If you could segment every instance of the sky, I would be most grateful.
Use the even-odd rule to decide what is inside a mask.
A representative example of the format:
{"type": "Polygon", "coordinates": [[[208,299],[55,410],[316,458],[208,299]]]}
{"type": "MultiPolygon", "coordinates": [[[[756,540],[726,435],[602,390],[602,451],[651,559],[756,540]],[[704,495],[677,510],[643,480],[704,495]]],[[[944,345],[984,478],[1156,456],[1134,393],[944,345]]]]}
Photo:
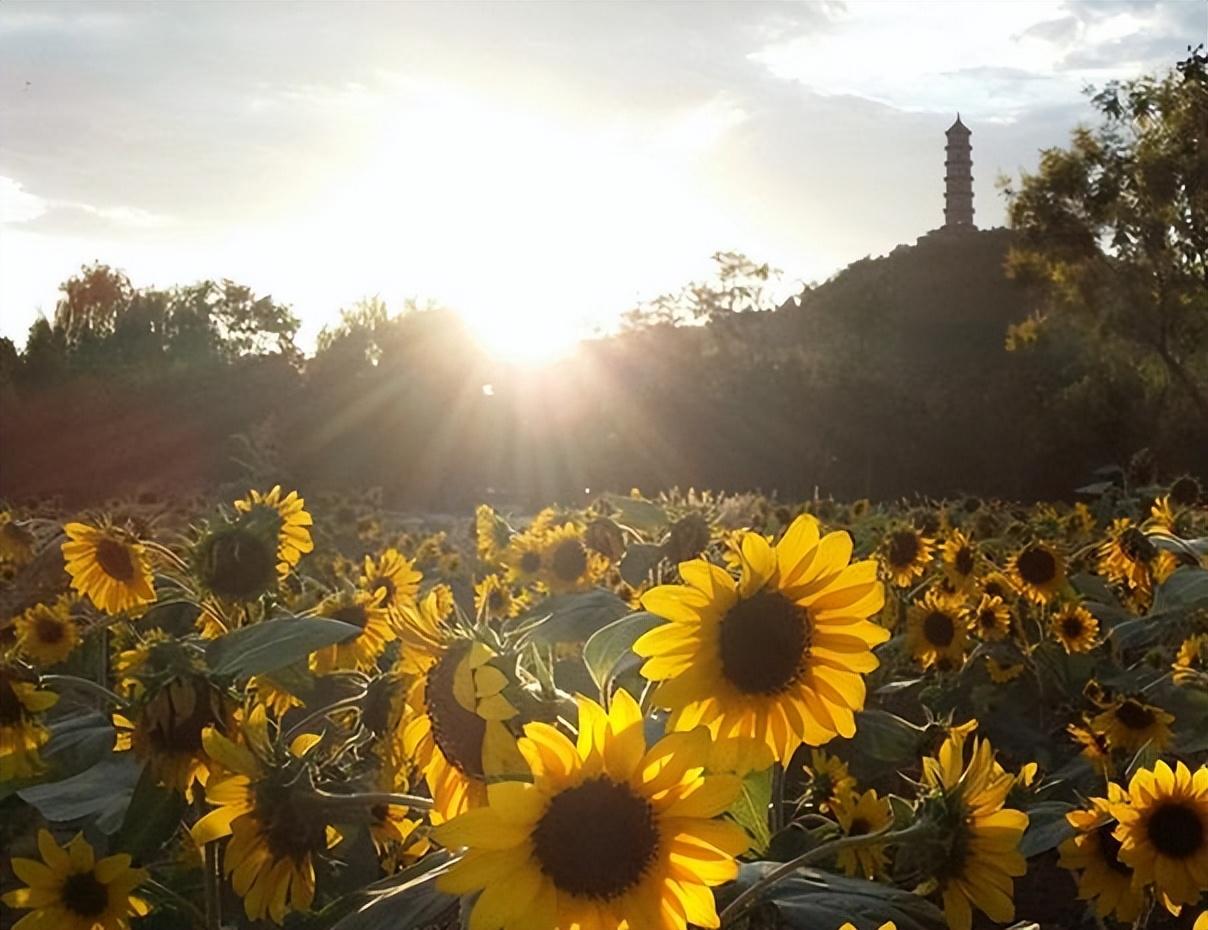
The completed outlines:
{"type": "Polygon", "coordinates": [[[958,111],[971,130],[978,225],[1002,225],[1005,207],[994,181],[1035,167],[1039,149],[1065,143],[1073,126],[1092,117],[1082,88],[1167,68],[1208,35],[1207,0],[980,0],[784,3],[739,2],[161,3],[6,3],[0,4],[0,333],[20,343],[37,314],[53,315],[58,283],[94,259],[123,269],[137,287],[231,278],[294,306],[304,346],[358,299],[376,294],[398,309],[408,297],[452,307],[472,323],[485,345],[511,357],[541,356],[614,324],[620,312],[708,273],[712,252],[734,249],[784,270],[784,289],[825,279],[851,261],[908,243],[942,222],[944,132],[958,111]]]}

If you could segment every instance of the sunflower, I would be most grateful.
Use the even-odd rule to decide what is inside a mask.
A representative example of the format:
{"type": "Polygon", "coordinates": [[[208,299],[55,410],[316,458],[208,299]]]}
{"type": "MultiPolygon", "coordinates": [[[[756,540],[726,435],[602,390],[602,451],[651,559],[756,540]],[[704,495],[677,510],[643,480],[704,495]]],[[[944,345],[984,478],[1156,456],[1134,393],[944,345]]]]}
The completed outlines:
{"type": "Polygon", "coordinates": [[[191,800],[194,784],[206,785],[209,774],[209,760],[203,747],[202,733],[209,726],[229,727],[233,721],[234,709],[229,699],[201,674],[171,678],[151,691],[144,691],[139,700],[124,714],[115,714],[113,719],[117,734],[116,751],[132,749],[138,758],[148,763],[158,783],[182,792],[191,800]]]}
{"type": "Polygon", "coordinates": [[[976,605],[966,608],[965,617],[969,630],[985,641],[995,641],[1004,639],[1009,635],[1011,627],[1011,615],[1009,609],[1001,597],[986,594],[982,594],[976,605]]]}
{"type": "Polygon", "coordinates": [[[1088,808],[1069,812],[1066,816],[1067,822],[1078,832],[1059,846],[1059,866],[1077,873],[1078,898],[1094,902],[1095,913],[1102,919],[1113,916],[1122,923],[1133,923],[1139,915],[1145,900],[1142,889],[1133,886],[1133,869],[1119,858],[1120,842],[1113,834],[1116,824],[1110,805],[1125,802],[1127,795],[1119,785],[1108,782],[1108,798],[1090,797],[1088,808]]]}
{"type": "Polygon", "coordinates": [[[394,616],[397,610],[416,599],[423,574],[415,569],[413,561],[405,558],[397,549],[387,548],[376,561],[369,556],[365,556],[363,571],[359,580],[361,589],[373,593],[381,592],[376,605],[388,611],[394,616]]]}
{"type": "Polygon", "coordinates": [[[1065,566],[1063,558],[1057,550],[1043,542],[1033,542],[1026,545],[1012,558],[1009,566],[1010,576],[1016,588],[1029,599],[1038,604],[1044,604],[1051,600],[1065,584],[1065,566]]]}
{"type": "Polygon", "coordinates": [[[274,512],[259,508],[231,522],[225,520],[215,527],[209,527],[192,548],[191,559],[193,573],[203,589],[224,602],[249,602],[275,589],[279,580],[276,525],[280,521],[274,512]]]}
{"type": "Polygon", "coordinates": [[[1128,696],[1113,702],[1089,721],[1093,730],[1104,735],[1110,748],[1135,753],[1148,743],[1157,751],[1163,751],[1172,741],[1170,726],[1174,719],[1173,715],[1159,707],[1147,704],[1137,697],[1128,696]]]}
{"type": "Polygon", "coordinates": [[[33,683],[16,680],[9,671],[0,666],[0,782],[33,777],[41,772],[43,767],[38,751],[50,738],[49,731],[42,725],[37,716],[57,703],[59,695],[52,691],[38,689],[33,683]]]}
{"type": "Polygon", "coordinates": [[[510,531],[506,523],[489,504],[481,504],[475,510],[475,531],[476,553],[480,561],[487,564],[494,564],[498,562],[502,553],[509,541],[510,531]]]}
{"type": "Polygon", "coordinates": [[[971,930],[973,907],[982,911],[992,920],[1003,924],[1014,919],[1013,878],[1024,875],[1028,866],[1018,847],[1029,820],[1022,811],[1002,807],[1015,779],[995,763],[990,742],[973,737],[969,765],[963,764],[965,736],[955,734],[944,743],[936,757],[924,757],[923,781],[934,793],[926,803],[943,828],[938,844],[929,842],[920,851],[937,878],[950,930],[971,930]]]}
{"type": "Polygon", "coordinates": [[[533,782],[499,782],[489,785],[487,806],[464,814],[434,830],[438,840],[448,847],[467,847],[464,857],[437,879],[439,889],[458,895],[480,891],[469,919],[473,930],[640,927],[644,930],[686,930],[688,924],[716,928],[719,922],[711,888],[737,877],[736,855],[746,850],[750,840],[735,823],[715,819],[738,797],[742,782],[733,774],[704,775],[701,765],[708,755],[710,736],[703,728],[669,735],[647,750],[643,716],[636,701],[623,690],[616,692],[609,711],[580,696],[577,745],[548,723],[529,723],[519,746],[532,771],[533,782]]]}
{"type": "Polygon", "coordinates": [[[1004,665],[991,656],[985,656],[985,663],[988,676],[994,684],[1006,684],[1016,679],[1023,673],[1025,666],[1021,662],[1004,665]]]}
{"type": "Polygon", "coordinates": [[[907,644],[916,660],[926,668],[938,665],[960,665],[963,660],[967,637],[967,624],[961,618],[961,612],[957,601],[933,588],[926,592],[922,600],[911,606],[908,613],[907,644]]]}
{"type": "Polygon", "coordinates": [[[1151,591],[1153,580],[1150,565],[1159,551],[1143,530],[1135,526],[1130,519],[1123,517],[1114,520],[1106,538],[1098,547],[1099,571],[1112,582],[1123,585],[1146,596],[1151,591]]]}
{"type": "Polygon", "coordinates": [[[560,527],[552,529],[545,535],[541,551],[542,564],[540,574],[541,579],[553,593],[561,593],[589,587],[602,575],[607,566],[605,558],[585,546],[582,532],[569,522],[560,527]]]}
{"type": "Polygon", "coordinates": [[[314,546],[308,527],[313,524],[312,516],[304,509],[304,500],[293,490],[283,497],[280,485],[276,485],[266,495],[251,489],[248,497],[234,502],[235,511],[247,514],[274,514],[276,524],[278,573],[285,576],[295,566],[303,555],[312,551],[314,546]]]}
{"type": "Polygon", "coordinates": [[[1176,684],[1185,685],[1196,681],[1208,675],[1208,634],[1199,634],[1188,637],[1180,646],[1172,665],[1173,680],[1176,684]]]}
{"type": "Polygon", "coordinates": [[[278,719],[288,712],[291,708],[304,706],[304,701],[270,676],[262,674],[250,677],[248,684],[249,692],[255,696],[255,700],[261,704],[278,719]]]}
{"type": "Polygon", "coordinates": [[[1160,759],[1152,770],[1142,768],[1133,775],[1128,786],[1128,797],[1111,804],[1110,811],[1119,823],[1113,834],[1120,843],[1119,858],[1134,870],[1133,887],[1152,884],[1166,907],[1176,913],[1180,905],[1196,903],[1208,886],[1208,766],[1201,766],[1193,773],[1180,761],[1173,770],[1160,759]]]}
{"type": "Polygon", "coordinates": [[[355,669],[371,672],[388,643],[396,639],[397,635],[385,607],[380,606],[379,588],[373,592],[339,592],[328,597],[317,608],[318,615],[345,623],[358,629],[340,641],[323,647],[310,654],[309,665],[312,672],[322,675],[336,670],[355,669]]]}
{"type": "Polygon", "coordinates": [[[498,574],[486,575],[475,587],[475,609],[477,617],[495,620],[504,619],[516,616],[520,605],[513,597],[509,586],[498,574]]]}
{"type": "Polygon", "coordinates": [[[942,547],[942,559],[946,576],[955,591],[966,591],[973,585],[975,574],[979,566],[981,557],[977,547],[962,531],[956,529],[942,547]]]}
{"type": "Polygon", "coordinates": [[[8,563],[18,566],[26,565],[32,558],[36,539],[27,528],[16,522],[8,511],[0,511],[0,563],[8,563]]]}
{"type": "MultiPolygon", "coordinates": [[[[890,825],[893,819],[888,798],[878,798],[875,790],[870,789],[861,794],[851,791],[841,796],[833,808],[834,815],[846,837],[859,836],[877,832],[890,825]]],[[[850,876],[874,880],[885,873],[888,862],[885,846],[874,845],[840,850],[836,858],[837,866],[850,876]]]]}
{"type": "Polygon", "coordinates": [[[805,514],[794,520],[774,548],[759,533],[746,533],[741,542],[742,574],[738,582],[726,571],[701,559],[679,564],[684,585],[663,585],[646,592],[640,601],[646,610],[669,621],[645,633],[633,645],[634,652],[646,659],[640,674],[659,684],[654,693],[654,704],[671,710],[671,729],[692,729],[703,723],[718,737],[754,736],[763,739],[786,765],[799,744],[820,745],[839,735],[849,737],[855,733],[854,712],[863,708],[865,693],[863,675],[880,665],[871,648],[889,638],[889,632],[869,620],[884,604],[884,591],[873,559],[849,564],[853,543],[845,532],[832,532],[820,538],[817,519],[805,514]]]}
{"type": "Polygon", "coordinates": [[[543,565],[542,554],[544,544],[542,532],[530,530],[513,536],[503,553],[502,559],[508,570],[508,578],[510,582],[522,584],[536,581],[543,565]]]}
{"type": "Polygon", "coordinates": [[[136,540],[113,527],[98,528],[75,522],[64,525],[64,531],[68,539],[61,547],[67,573],[71,576],[71,587],[89,599],[99,609],[109,614],[118,614],[153,602],[156,598],[151,570],[144,547],[136,540]]]}
{"type": "Polygon", "coordinates": [[[391,873],[423,856],[430,848],[430,842],[420,829],[422,821],[414,818],[412,810],[405,805],[391,804],[381,804],[370,807],[369,832],[376,851],[385,872],[391,873]]]}
{"type": "Polygon", "coordinates": [[[1006,574],[998,571],[988,573],[981,578],[978,589],[983,596],[997,597],[1005,603],[1009,604],[1014,600],[1018,593],[1014,584],[1006,574]]]}
{"type": "MultiPolygon", "coordinates": [[[[230,835],[223,856],[223,873],[232,878],[232,887],[243,900],[246,916],[253,921],[269,918],[280,925],[288,912],[308,910],[315,896],[315,859],[339,842],[340,836],[321,814],[322,808],[302,808],[292,789],[300,781],[289,760],[272,758],[264,706],[254,706],[243,729],[247,746],[234,743],[210,727],[203,732],[204,749],[219,769],[207,784],[206,801],[217,806],[191,828],[192,839],[200,847],[230,835]]],[[[302,756],[319,738],[311,734],[301,734],[289,746],[290,759],[302,756]]]]}
{"type": "Polygon", "coordinates": [[[806,792],[802,799],[802,803],[811,803],[821,812],[825,813],[832,810],[841,798],[853,792],[856,787],[856,780],[851,774],[846,764],[842,760],[819,749],[811,749],[810,754],[810,763],[804,767],[809,779],[806,788],[806,792]]]}
{"type": "Polygon", "coordinates": [[[1049,623],[1052,634],[1070,654],[1088,652],[1095,647],[1099,629],[1099,622],[1089,611],[1080,605],[1070,603],[1063,606],[1050,617],[1049,623]]]}
{"type": "Polygon", "coordinates": [[[130,918],[145,916],[151,910],[146,902],[133,894],[134,890],[150,877],[146,870],[131,868],[132,856],[122,853],[97,860],[92,847],[79,833],[62,848],[47,830],[39,829],[37,842],[42,861],[16,857],[11,860],[13,873],[29,886],[8,892],[0,899],[9,907],[33,911],[11,926],[15,930],[130,930],[130,918]]]}
{"type": "Polygon", "coordinates": [[[22,653],[35,663],[42,666],[49,666],[59,663],[68,657],[80,642],[79,631],[70,613],[68,599],[62,598],[52,605],[38,604],[28,609],[17,618],[16,627],[18,647],[22,653]]]}
{"type": "Polygon", "coordinates": [[[487,776],[523,771],[524,764],[516,749],[515,739],[504,722],[517,716],[517,710],[502,693],[508,684],[507,675],[490,663],[496,654],[485,644],[455,635],[441,623],[432,592],[419,605],[406,609],[400,670],[413,677],[406,699],[406,712],[396,734],[402,744],[402,753],[422,771],[435,805],[430,818],[437,823],[486,802],[487,776]]]}
{"type": "Polygon", "coordinates": [[[1067,733],[1082,747],[1080,754],[1097,772],[1104,776],[1110,776],[1114,768],[1111,758],[1111,751],[1104,733],[1095,731],[1088,719],[1085,726],[1070,724],[1067,728],[1067,733]]]}
{"type": "Polygon", "coordinates": [[[907,587],[917,578],[921,577],[930,563],[933,555],[934,541],[912,527],[902,526],[890,532],[882,544],[882,559],[887,573],[893,585],[900,587],[907,587]]]}

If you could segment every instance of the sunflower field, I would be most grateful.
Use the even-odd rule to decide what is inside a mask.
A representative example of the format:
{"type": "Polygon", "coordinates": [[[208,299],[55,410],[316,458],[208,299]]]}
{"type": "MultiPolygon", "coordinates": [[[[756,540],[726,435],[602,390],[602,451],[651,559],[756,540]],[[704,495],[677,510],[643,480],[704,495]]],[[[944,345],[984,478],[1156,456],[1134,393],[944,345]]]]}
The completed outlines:
{"type": "Polygon", "coordinates": [[[275,487],[184,501],[144,495],[78,514],[49,502],[0,511],[0,925],[18,930],[216,930],[220,928],[550,930],[771,929],[1208,928],[1208,499],[1194,477],[1135,487],[1120,477],[1081,490],[1079,503],[1020,505],[994,500],[788,503],[751,494],[602,495],[586,505],[517,516],[483,504],[471,519],[388,512],[375,496],[308,495],[275,487]]]}

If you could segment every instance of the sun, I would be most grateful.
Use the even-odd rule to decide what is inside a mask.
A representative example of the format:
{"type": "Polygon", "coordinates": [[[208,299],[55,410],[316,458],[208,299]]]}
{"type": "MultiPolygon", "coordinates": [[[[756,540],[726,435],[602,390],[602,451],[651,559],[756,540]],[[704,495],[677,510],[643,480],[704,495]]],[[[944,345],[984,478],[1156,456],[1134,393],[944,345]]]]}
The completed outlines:
{"type": "Polygon", "coordinates": [[[559,361],[570,355],[584,334],[574,322],[558,315],[557,309],[534,303],[497,307],[488,315],[467,310],[459,311],[482,349],[489,355],[500,362],[527,367],[534,367],[559,361]]]}

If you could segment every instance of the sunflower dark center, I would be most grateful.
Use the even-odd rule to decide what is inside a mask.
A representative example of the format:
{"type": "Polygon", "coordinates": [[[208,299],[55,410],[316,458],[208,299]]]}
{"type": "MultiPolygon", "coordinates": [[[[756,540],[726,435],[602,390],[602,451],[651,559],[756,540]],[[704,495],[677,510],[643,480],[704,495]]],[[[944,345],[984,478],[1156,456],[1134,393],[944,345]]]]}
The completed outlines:
{"type": "Polygon", "coordinates": [[[118,541],[103,537],[97,544],[95,552],[97,563],[108,576],[121,582],[131,582],[135,576],[135,567],[128,548],[118,541]]]}
{"type": "Polygon", "coordinates": [[[870,832],[871,826],[867,820],[861,817],[855,817],[851,822],[850,827],[847,832],[849,836],[854,836],[865,835],[870,832]]]}
{"type": "Polygon", "coordinates": [[[521,554],[518,565],[523,573],[530,574],[536,573],[539,570],[541,562],[539,553],[529,550],[521,554]]]}
{"type": "Polygon", "coordinates": [[[1185,803],[1168,801],[1151,813],[1146,824],[1148,838],[1158,852],[1171,858],[1184,859],[1197,854],[1205,848],[1205,830],[1204,823],[1196,809],[1185,803]]]}
{"type": "Polygon", "coordinates": [[[218,699],[204,682],[178,683],[163,688],[149,703],[144,711],[148,741],[155,751],[168,755],[175,754],[197,755],[202,749],[202,732],[208,726],[221,725],[216,705],[218,699]]]}
{"type": "Polygon", "coordinates": [[[263,839],[274,859],[290,859],[299,863],[312,853],[318,852],[326,847],[326,824],[322,819],[298,810],[291,799],[260,797],[257,801],[256,817],[260,820],[263,839]]]}
{"type": "Polygon", "coordinates": [[[108,905],[108,888],[98,880],[92,871],[71,874],[62,885],[61,898],[66,909],[78,916],[86,918],[95,918],[104,913],[108,905]]]}
{"type": "Polygon", "coordinates": [[[988,595],[1005,599],[1007,593],[1003,585],[997,581],[988,581],[983,586],[983,592],[988,595]]]}
{"type": "Polygon", "coordinates": [[[1120,860],[1118,855],[1121,848],[1121,842],[1113,836],[1113,832],[1115,828],[1115,824],[1108,824],[1097,829],[1097,837],[1102,858],[1107,865],[1114,871],[1122,875],[1131,876],[1133,870],[1120,860]]]}
{"type": "Polygon", "coordinates": [[[491,590],[488,595],[488,606],[493,610],[499,610],[504,607],[505,599],[502,591],[496,588],[491,590]]]}
{"type": "Polygon", "coordinates": [[[954,565],[959,575],[968,576],[973,572],[974,566],[974,554],[971,548],[967,546],[963,546],[957,552],[954,561],[954,565]]]}
{"type": "MultiPolygon", "coordinates": [[[[331,618],[357,627],[359,631],[364,631],[369,622],[369,614],[363,604],[349,604],[332,611],[331,618]]],[[[349,634],[341,642],[348,642],[356,639],[360,636],[360,632],[349,634]]]]}
{"type": "Polygon", "coordinates": [[[1130,527],[1122,535],[1120,539],[1121,549],[1128,558],[1133,561],[1147,562],[1156,556],[1157,552],[1156,548],[1146,535],[1135,527],[1130,527]]]}
{"type": "Polygon", "coordinates": [[[378,600],[378,606],[384,606],[393,602],[396,592],[396,586],[391,578],[383,576],[371,580],[369,587],[370,591],[374,592],[384,589],[384,593],[378,600]]]}
{"type": "Polygon", "coordinates": [[[1128,699],[1121,704],[1115,711],[1115,718],[1128,729],[1142,731],[1147,729],[1154,724],[1155,718],[1151,710],[1134,700],[1128,699]]]}
{"type": "Polygon", "coordinates": [[[950,645],[955,637],[955,626],[952,618],[943,611],[933,610],[928,613],[922,623],[924,637],[929,644],[942,648],[950,645]]]}
{"type": "Polygon", "coordinates": [[[992,609],[987,608],[979,612],[979,624],[981,628],[988,631],[995,629],[998,625],[998,617],[996,612],[992,609]]]}
{"type": "Polygon", "coordinates": [[[465,775],[481,778],[484,774],[482,764],[482,749],[486,726],[486,721],[472,711],[464,708],[454,694],[454,683],[458,665],[468,652],[468,646],[457,645],[449,648],[428,672],[425,687],[425,706],[429,716],[434,740],[449,763],[465,775]]]}
{"type": "Polygon", "coordinates": [[[788,600],[784,595],[774,591],[761,591],[749,598],[740,599],[726,614],[721,623],[720,638],[720,654],[723,674],[738,690],[745,693],[770,695],[782,692],[799,680],[810,645],[811,627],[807,611],[788,600]]]}
{"type": "Polygon", "coordinates": [[[561,892],[599,900],[613,900],[639,882],[658,851],[659,835],[651,804],[627,786],[599,776],[555,795],[532,833],[534,853],[541,869],[561,892]]]}
{"type": "Polygon", "coordinates": [[[66,638],[67,632],[64,622],[55,617],[42,615],[35,621],[35,633],[39,641],[46,644],[58,644],[66,638]]]}
{"type": "Polygon", "coordinates": [[[1074,640],[1082,636],[1084,629],[1083,621],[1076,615],[1068,615],[1062,619],[1061,628],[1064,636],[1068,639],[1074,640]]]}
{"type": "Polygon", "coordinates": [[[554,575],[562,581],[574,581],[582,577],[587,568],[587,556],[582,544],[576,539],[567,539],[557,545],[552,555],[551,564],[554,575]]]}
{"type": "Polygon", "coordinates": [[[910,566],[918,555],[920,547],[918,536],[914,532],[907,530],[901,530],[893,533],[890,537],[887,553],[887,557],[890,565],[896,568],[904,568],[910,566]]]}
{"type": "Polygon", "coordinates": [[[271,587],[276,579],[276,561],[275,543],[270,544],[253,532],[240,528],[233,528],[213,535],[203,542],[201,553],[201,572],[208,586],[221,598],[235,600],[246,600],[255,598],[271,587]]]}
{"type": "Polygon", "coordinates": [[[1020,576],[1028,583],[1034,585],[1043,585],[1055,580],[1057,569],[1057,562],[1055,556],[1046,549],[1036,546],[1024,549],[1020,554],[1016,563],[1020,576]]]}
{"type": "Polygon", "coordinates": [[[23,716],[24,707],[7,676],[0,675],[0,725],[11,725],[20,723],[23,716]]]}

